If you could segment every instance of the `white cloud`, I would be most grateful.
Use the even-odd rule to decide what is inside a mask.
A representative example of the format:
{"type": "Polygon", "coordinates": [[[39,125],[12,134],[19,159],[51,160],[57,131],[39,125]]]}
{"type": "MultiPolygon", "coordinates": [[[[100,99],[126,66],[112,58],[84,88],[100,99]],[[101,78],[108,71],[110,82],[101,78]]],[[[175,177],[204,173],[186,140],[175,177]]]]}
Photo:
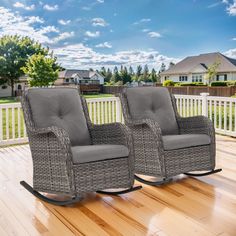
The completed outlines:
{"type": "Polygon", "coordinates": [[[26,5],[20,2],[16,2],[12,5],[16,8],[20,8],[30,11],[30,10],[34,10],[35,9],[35,5],[33,4],[29,6],[26,5]]]}
{"type": "Polygon", "coordinates": [[[71,32],[64,32],[60,34],[58,35],[60,36],[55,37],[53,40],[54,43],[59,43],[57,42],[62,41],[69,38],[73,37],[75,35],[73,31],[71,32]]]}
{"type": "Polygon", "coordinates": [[[235,41],[236,41],[236,37],[235,37],[233,38],[231,39],[235,41]]]}
{"type": "Polygon", "coordinates": [[[74,32],[60,32],[60,30],[59,29],[52,25],[44,26],[40,26],[36,28],[32,25],[35,23],[44,23],[44,19],[40,18],[37,16],[31,16],[27,17],[27,16],[23,17],[17,13],[3,7],[0,7],[0,37],[4,35],[13,35],[17,34],[23,36],[28,36],[43,44],[54,44],[66,39],[74,36],[74,32]],[[48,34],[50,33],[54,33],[56,35],[53,37],[49,37],[48,34]]]}
{"type": "Polygon", "coordinates": [[[152,38],[160,38],[161,36],[161,34],[157,32],[152,31],[148,33],[148,37],[149,36],[152,38]]]}
{"type": "Polygon", "coordinates": [[[98,31],[95,32],[87,31],[86,30],[85,35],[88,37],[95,38],[100,36],[100,32],[98,31]]]}
{"type": "Polygon", "coordinates": [[[67,25],[71,23],[71,20],[65,20],[62,19],[58,20],[58,23],[62,25],[67,25]]]}
{"type": "Polygon", "coordinates": [[[136,25],[149,22],[152,20],[149,18],[142,18],[144,19],[140,19],[140,20],[133,23],[134,24],[136,25]]]}
{"type": "Polygon", "coordinates": [[[44,9],[50,11],[54,11],[58,10],[58,5],[51,5],[45,4],[43,7],[44,9]]]}
{"type": "Polygon", "coordinates": [[[236,16],[236,0],[234,0],[234,2],[228,5],[227,10],[228,14],[232,16],[236,16]]]}
{"type": "Polygon", "coordinates": [[[121,51],[117,52],[113,54],[107,54],[99,53],[88,47],[83,44],[74,44],[72,45],[68,45],[54,49],[54,52],[62,66],[66,68],[81,68],[86,69],[91,68],[100,68],[101,66],[112,67],[116,65],[132,66],[143,65],[147,64],[150,68],[154,68],[159,69],[162,63],[169,64],[171,61],[175,63],[180,60],[175,58],[170,58],[162,55],[158,52],[154,50],[146,51],[139,50],[121,51]]]}
{"type": "Polygon", "coordinates": [[[98,44],[94,47],[101,48],[112,48],[112,45],[110,43],[106,42],[98,44]]]}
{"type": "Polygon", "coordinates": [[[41,18],[37,16],[31,16],[27,18],[29,19],[28,22],[29,24],[33,23],[31,24],[35,23],[39,23],[43,24],[44,23],[44,19],[41,18]]]}
{"type": "Polygon", "coordinates": [[[92,21],[92,25],[95,26],[99,26],[104,27],[108,25],[108,23],[102,18],[93,18],[92,21]]]}
{"type": "Polygon", "coordinates": [[[151,30],[149,29],[145,28],[147,29],[143,29],[142,32],[149,32],[151,30]]]}
{"type": "Polygon", "coordinates": [[[104,0],[97,0],[98,3],[104,3],[104,0]]]}
{"type": "Polygon", "coordinates": [[[227,4],[229,3],[228,0],[222,0],[222,3],[227,4]]]}
{"type": "Polygon", "coordinates": [[[225,52],[224,51],[224,55],[226,55],[228,57],[236,59],[236,47],[235,49],[231,49],[225,52]]]}

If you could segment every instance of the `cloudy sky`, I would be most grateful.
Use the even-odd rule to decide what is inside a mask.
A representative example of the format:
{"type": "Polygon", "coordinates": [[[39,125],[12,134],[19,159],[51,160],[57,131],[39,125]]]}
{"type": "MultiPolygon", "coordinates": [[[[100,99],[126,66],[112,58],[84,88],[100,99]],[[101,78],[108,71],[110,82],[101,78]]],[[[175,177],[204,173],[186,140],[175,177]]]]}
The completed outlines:
{"type": "Polygon", "coordinates": [[[163,61],[167,66],[170,61],[176,62],[186,56],[218,51],[236,59],[236,0],[52,0],[48,1],[24,0],[0,0],[0,36],[7,34],[17,34],[30,36],[44,45],[50,47],[58,57],[60,63],[67,68],[98,68],[102,66],[111,67],[115,65],[142,65],[147,64],[151,67],[158,69],[163,61]]]}

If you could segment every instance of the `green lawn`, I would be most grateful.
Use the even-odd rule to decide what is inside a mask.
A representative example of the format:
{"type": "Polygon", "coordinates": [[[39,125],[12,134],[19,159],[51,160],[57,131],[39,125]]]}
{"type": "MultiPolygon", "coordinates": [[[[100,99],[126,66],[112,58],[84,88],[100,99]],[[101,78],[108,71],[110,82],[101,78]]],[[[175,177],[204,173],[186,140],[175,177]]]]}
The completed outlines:
{"type": "MultiPolygon", "coordinates": [[[[101,98],[112,97],[115,95],[109,94],[93,94],[91,95],[82,95],[86,98],[101,98]]],[[[16,98],[12,97],[3,97],[5,98],[0,98],[0,104],[4,104],[18,102],[16,98]]]]}
{"type": "Polygon", "coordinates": [[[0,98],[0,104],[12,103],[17,102],[17,101],[15,97],[3,97],[5,98],[0,98]]]}
{"type": "Polygon", "coordinates": [[[92,95],[82,95],[86,98],[103,98],[112,97],[115,95],[111,94],[94,94],[92,95]]]}

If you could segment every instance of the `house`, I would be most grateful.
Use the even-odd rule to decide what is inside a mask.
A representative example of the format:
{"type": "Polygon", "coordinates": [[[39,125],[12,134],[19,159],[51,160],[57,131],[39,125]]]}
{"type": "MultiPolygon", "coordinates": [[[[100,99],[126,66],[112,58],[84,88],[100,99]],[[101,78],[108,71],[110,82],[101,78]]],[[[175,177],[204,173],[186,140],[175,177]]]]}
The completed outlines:
{"type": "Polygon", "coordinates": [[[166,80],[171,80],[175,82],[202,82],[206,83],[206,76],[208,68],[215,63],[219,63],[219,64],[216,70],[217,74],[213,80],[214,81],[227,81],[236,80],[236,59],[229,58],[218,52],[213,53],[201,54],[197,56],[191,56],[184,59],[178,63],[167,70],[161,73],[161,80],[162,82],[166,80]]]}
{"type": "Polygon", "coordinates": [[[79,84],[87,84],[85,85],[91,84],[95,84],[100,85],[104,84],[104,77],[97,72],[98,71],[86,70],[78,70],[69,69],[59,72],[59,77],[57,81],[56,80],[55,85],[60,85],[79,84]]]}
{"type": "MultiPolygon", "coordinates": [[[[28,84],[27,77],[25,76],[21,76],[17,82],[15,83],[14,88],[14,92],[16,96],[19,95],[21,95],[21,93],[28,84]]],[[[11,96],[11,86],[7,84],[1,84],[0,87],[0,97],[7,97],[11,96]]]]}

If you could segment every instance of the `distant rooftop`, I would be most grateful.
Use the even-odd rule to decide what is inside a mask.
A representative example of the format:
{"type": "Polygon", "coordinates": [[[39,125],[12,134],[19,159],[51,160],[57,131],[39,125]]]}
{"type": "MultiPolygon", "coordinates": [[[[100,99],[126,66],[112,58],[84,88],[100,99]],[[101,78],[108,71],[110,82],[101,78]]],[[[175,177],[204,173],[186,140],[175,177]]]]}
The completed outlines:
{"type": "Polygon", "coordinates": [[[71,78],[76,74],[77,74],[82,78],[89,78],[95,74],[96,72],[98,75],[98,72],[90,70],[85,70],[67,69],[63,71],[60,71],[59,74],[59,78],[71,78]]]}
{"type": "Polygon", "coordinates": [[[187,57],[169,69],[161,73],[162,75],[179,74],[187,74],[191,73],[197,68],[203,72],[207,70],[209,66],[210,66],[216,62],[220,63],[218,68],[217,71],[220,72],[236,72],[236,60],[232,58],[227,57],[224,55],[218,52],[214,52],[214,53],[201,54],[197,56],[193,56],[187,57]]]}

